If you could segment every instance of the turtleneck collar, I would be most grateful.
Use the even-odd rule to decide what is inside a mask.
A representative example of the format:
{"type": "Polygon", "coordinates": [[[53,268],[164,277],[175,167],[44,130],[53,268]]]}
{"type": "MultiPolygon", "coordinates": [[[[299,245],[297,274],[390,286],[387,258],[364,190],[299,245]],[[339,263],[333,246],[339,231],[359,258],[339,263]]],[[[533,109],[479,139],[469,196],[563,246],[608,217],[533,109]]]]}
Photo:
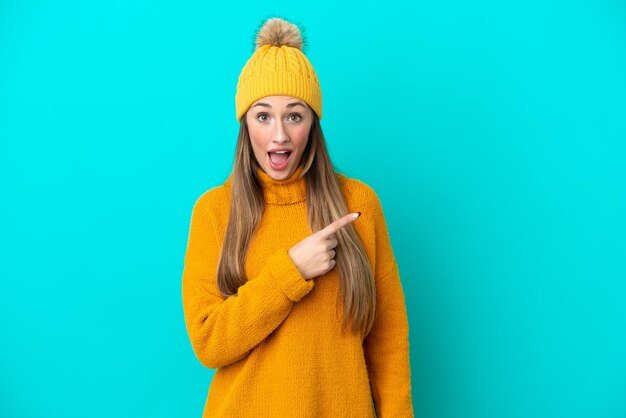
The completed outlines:
{"type": "MultiPolygon", "coordinates": [[[[304,164],[300,164],[289,177],[281,180],[277,180],[273,178],[259,167],[256,172],[262,187],[264,203],[273,205],[286,205],[306,201],[306,178],[299,178],[304,168],[304,164]]],[[[232,182],[232,172],[224,184],[229,191],[232,182]]]]}
{"type": "Polygon", "coordinates": [[[273,178],[259,167],[256,171],[261,184],[263,191],[264,200],[266,204],[276,204],[280,205],[298,203],[306,200],[306,178],[298,178],[303,171],[304,167],[301,163],[288,178],[277,180],[273,178]]]}

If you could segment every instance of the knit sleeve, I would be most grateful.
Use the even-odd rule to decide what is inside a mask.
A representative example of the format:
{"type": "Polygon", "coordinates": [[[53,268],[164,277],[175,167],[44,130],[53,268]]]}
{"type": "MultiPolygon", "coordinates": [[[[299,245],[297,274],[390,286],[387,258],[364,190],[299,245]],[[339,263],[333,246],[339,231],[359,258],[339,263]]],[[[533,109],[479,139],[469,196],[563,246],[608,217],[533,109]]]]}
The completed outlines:
{"type": "Polygon", "coordinates": [[[249,279],[247,283],[239,287],[237,294],[224,299],[219,292],[216,283],[217,264],[221,243],[217,241],[211,218],[210,210],[202,195],[196,202],[193,208],[182,277],[182,300],[186,327],[194,353],[205,367],[215,369],[235,362],[245,357],[257,345],[276,329],[288,315],[294,303],[298,301],[310,291],[314,285],[314,280],[305,280],[296,267],[288,253],[286,248],[279,248],[271,255],[257,277],[249,279]]]}
{"type": "Polygon", "coordinates": [[[375,204],[375,222],[377,271],[376,278],[376,308],[373,326],[365,338],[363,344],[374,404],[378,418],[403,417],[414,417],[412,402],[409,342],[408,334],[409,328],[404,295],[385,220],[380,202],[377,198],[375,204]],[[388,270],[380,270],[380,266],[385,266],[388,270]]]}

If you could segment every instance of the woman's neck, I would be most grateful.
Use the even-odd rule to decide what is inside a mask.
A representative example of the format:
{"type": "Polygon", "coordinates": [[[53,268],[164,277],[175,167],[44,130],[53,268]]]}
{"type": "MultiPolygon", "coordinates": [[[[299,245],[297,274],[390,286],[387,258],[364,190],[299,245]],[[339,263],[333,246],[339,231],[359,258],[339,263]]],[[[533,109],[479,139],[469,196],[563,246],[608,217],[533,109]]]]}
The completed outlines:
{"type": "MultiPolygon", "coordinates": [[[[302,202],[306,200],[306,178],[299,178],[303,170],[304,166],[300,164],[289,177],[281,180],[277,180],[258,167],[256,173],[262,188],[263,197],[266,204],[275,205],[287,205],[302,202]]],[[[224,184],[229,194],[232,183],[233,171],[224,184]]]]}
{"type": "Polygon", "coordinates": [[[266,204],[289,204],[301,202],[306,200],[306,181],[305,177],[299,178],[303,170],[304,166],[299,164],[291,175],[284,179],[276,180],[260,168],[257,168],[257,175],[261,184],[263,191],[264,200],[266,204]]]}

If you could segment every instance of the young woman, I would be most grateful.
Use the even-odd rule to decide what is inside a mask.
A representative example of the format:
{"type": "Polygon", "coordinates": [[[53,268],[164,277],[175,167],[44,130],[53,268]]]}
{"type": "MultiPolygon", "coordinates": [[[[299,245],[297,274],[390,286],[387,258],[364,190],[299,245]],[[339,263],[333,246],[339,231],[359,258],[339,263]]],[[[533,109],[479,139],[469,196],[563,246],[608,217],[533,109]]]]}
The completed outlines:
{"type": "Polygon", "coordinates": [[[239,75],[236,97],[236,115],[240,126],[233,171],[224,183],[201,194],[193,208],[183,272],[182,297],[186,326],[194,353],[205,367],[216,369],[204,408],[204,417],[374,417],[413,417],[409,357],[408,324],[404,296],[380,201],[372,188],[363,182],[334,171],[320,126],[322,114],[321,90],[316,73],[303,52],[303,41],[298,27],[278,17],[266,20],[257,34],[255,51],[239,75]]]}

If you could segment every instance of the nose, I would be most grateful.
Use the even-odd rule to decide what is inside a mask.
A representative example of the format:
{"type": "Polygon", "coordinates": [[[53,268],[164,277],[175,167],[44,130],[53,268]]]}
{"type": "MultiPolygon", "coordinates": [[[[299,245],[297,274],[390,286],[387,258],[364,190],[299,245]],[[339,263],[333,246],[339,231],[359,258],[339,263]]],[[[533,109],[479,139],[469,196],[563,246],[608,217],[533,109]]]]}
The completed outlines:
{"type": "Polygon", "coordinates": [[[273,142],[280,144],[282,144],[289,141],[289,137],[281,120],[280,122],[276,123],[276,126],[273,137],[273,142]]]}

